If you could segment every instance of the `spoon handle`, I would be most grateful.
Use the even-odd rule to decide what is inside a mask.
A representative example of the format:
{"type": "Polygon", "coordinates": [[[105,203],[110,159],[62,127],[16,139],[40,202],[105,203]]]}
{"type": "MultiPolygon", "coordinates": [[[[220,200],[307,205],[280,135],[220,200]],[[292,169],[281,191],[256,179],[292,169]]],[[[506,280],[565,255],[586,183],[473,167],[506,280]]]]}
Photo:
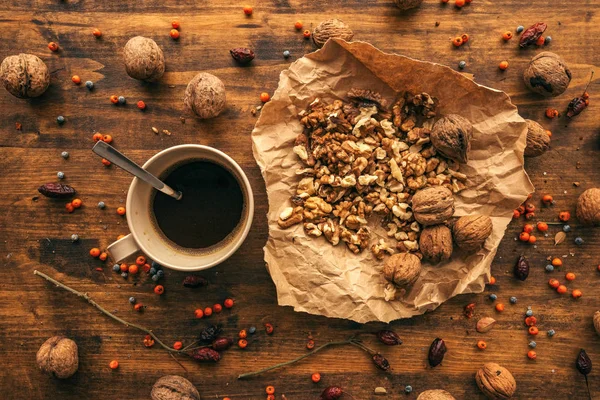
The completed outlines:
{"type": "Polygon", "coordinates": [[[182,193],[174,190],[163,182],[128,158],[116,149],[103,141],[99,141],[94,146],[92,150],[93,152],[140,179],[151,185],[158,190],[178,200],[182,198],[182,193]]]}

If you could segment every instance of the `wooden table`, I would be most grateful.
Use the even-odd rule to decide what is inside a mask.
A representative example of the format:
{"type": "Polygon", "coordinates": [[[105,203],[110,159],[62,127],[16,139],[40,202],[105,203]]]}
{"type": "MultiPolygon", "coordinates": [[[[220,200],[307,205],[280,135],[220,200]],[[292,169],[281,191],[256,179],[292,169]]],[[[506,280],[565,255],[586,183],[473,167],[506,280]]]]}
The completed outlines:
{"type": "MultiPolygon", "coordinates": [[[[267,201],[261,176],[252,156],[250,134],[256,119],[250,111],[259,104],[259,92],[274,92],[280,71],[314,46],[292,27],[300,19],[309,30],[325,18],[338,17],[350,23],[356,39],[365,40],[384,50],[455,67],[463,59],[477,82],[508,92],[525,118],[536,119],[553,132],[552,150],[539,158],[527,160],[526,167],[536,187],[535,202],[545,193],[552,193],[557,205],[538,211],[539,220],[556,221],[559,209],[574,212],[577,196],[587,188],[600,185],[599,80],[592,82],[590,107],[572,121],[545,119],[544,112],[549,105],[563,111],[571,98],[580,94],[594,65],[600,65],[599,1],[503,1],[478,0],[461,10],[429,0],[419,9],[401,14],[389,0],[321,1],[276,0],[255,2],[253,17],[244,17],[241,3],[232,0],[119,2],[7,1],[0,13],[0,58],[25,51],[40,56],[51,69],[51,86],[42,97],[29,101],[17,99],[0,89],[0,157],[3,217],[0,221],[0,280],[0,357],[4,362],[0,378],[2,399],[145,399],[158,376],[177,373],[193,381],[205,399],[265,399],[265,386],[271,384],[290,399],[315,399],[327,385],[341,385],[357,399],[372,399],[375,386],[385,386],[391,399],[414,399],[423,389],[446,388],[458,399],[483,399],[472,376],[484,362],[495,361],[511,369],[518,383],[517,399],[583,399],[587,396],[584,379],[573,366],[580,347],[585,348],[595,363],[600,362],[600,341],[592,327],[592,314],[599,306],[600,229],[583,229],[573,218],[568,241],[554,248],[552,238],[559,227],[551,226],[550,237],[540,237],[537,246],[525,246],[515,241],[522,223],[511,223],[492,268],[497,284],[482,293],[456,297],[429,314],[390,324],[405,339],[401,347],[388,348],[372,343],[389,358],[394,372],[387,374],[375,369],[369,359],[356,348],[334,348],[293,366],[246,381],[235,380],[238,374],[303,355],[309,331],[319,344],[384,327],[308,315],[277,306],[275,289],[265,268],[262,249],[267,237],[267,201]],[[180,286],[184,273],[165,271],[165,296],[152,294],[153,282],[145,277],[125,280],[87,253],[91,247],[104,247],[128,231],[125,220],[114,211],[124,203],[131,177],[117,168],[105,168],[91,151],[93,132],[111,133],[115,146],[141,163],[162,149],[187,142],[215,146],[231,155],[246,170],[255,192],[256,219],[246,242],[231,259],[205,273],[211,286],[193,291],[180,286]],[[222,322],[229,337],[253,325],[259,329],[246,350],[229,350],[218,365],[200,365],[182,358],[187,373],[162,349],[142,346],[143,333],[114,322],[78,298],[33,275],[36,268],[86,293],[122,318],[154,329],[167,343],[192,340],[209,321],[193,319],[193,310],[233,297],[237,301],[234,309],[212,317],[209,322],[222,322]],[[527,93],[521,78],[524,65],[539,49],[518,50],[515,40],[503,44],[501,32],[545,20],[553,40],[548,48],[564,57],[574,73],[568,92],[558,98],[544,99],[527,93]],[[182,98],[186,83],[201,70],[220,76],[227,88],[228,108],[219,118],[202,122],[184,113],[182,98]],[[168,69],[159,84],[143,84],[126,76],[120,52],[127,39],[136,35],[152,37],[164,50],[168,69]],[[80,371],[64,382],[45,376],[36,368],[35,352],[50,335],[66,335],[79,343],[80,371]],[[38,196],[37,186],[56,179],[56,171],[65,171],[65,182],[76,187],[85,206],[70,215],[62,203],[38,196]],[[536,362],[527,359],[529,337],[522,320],[527,305],[532,305],[540,325],[536,362]],[[575,271],[577,278],[569,287],[582,289],[584,296],[577,301],[548,289],[548,277],[563,278],[564,271],[575,271]],[[432,369],[426,366],[427,349],[434,338],[443,337],[449,349],[442,366],[432,369]],[[236,67],[227,50],[241,46],[253,47],[258,57],[249,68],[236,67]],[[517,282],[510,271],[519,253],[527,253],[534,267],[527,282],[517,282]],[[488,314],[498,320],[497,328],[483,336],[474,333],[475,320],[488,314]],[[551,275],[544,271],[547,256],[566,256],[564,269],[551,275]],[[471,34],[470,44],[455,50],[448,39],[464,32],[471,34]],[[494,291],[507,306],[505,313],[495,313],[488,295],[494,291]],[[169,39],[170,22],[176,18],[182,23],[180,40],[169,39]],[[74,73],[96,85],[92,92],[71,82],[74,73]],[[148,306],[144,314],[135,313],[127,300],[131,296],[148,306]],[[468,320],[462,314],[464,305],[476,302],[475,318],[468,320]],[[127,106],[113,106],[108,99],[113,94],[127,97],[127,106]],[[275,335],[266,336],[262,327],[268,321],[275,325],[275,335]],[[60,44],[60,52],[53,54],[45,47],[51,40],[60,44]],[[484,336],[489,348],[482,352],[474,344],[484,336]],[[320,384],[311,383],[310,374],[319,371],[323,376],[320,384]],[[502,73],[497,66],[502,59],[510,61],[510,68],[502,73]],[[141,98],[149,105],[142,113],[134,105],[141,98]],[[173,135],[154,134],[150,127],[169,130],[173,135]],[[577,247],[572,242],[577,235],[585,239],[585,246],[577,247]],[[104,31],[101,40],[91,36],[93,27],[104,31]],[[112,372],[107,364],[117,358],[120,368],[112,372]],[[518,305],[508,305],[509,296],[518,296],[518,305]],[[415,392],[404,396],[404,385],[411,385],[415,392]],[[545,331],[552,328],[558,333],[550,340],[545,331]],[[70,242],[72,233],[81,236],[78,244],[70,242]],[[63,126],[55,122],[60,114],[67,119],[63,126]],[[95,206],[100,200],[108,205],[104,211],[95,206]],[[293,56],[286,61],[281,54],[287,49],[293,56]],[[61,159],[62,150],[71,153],[68,160],[61,159]]],[[[590,374],[591,392],[600,395],[598,371],[590,374]]]]}

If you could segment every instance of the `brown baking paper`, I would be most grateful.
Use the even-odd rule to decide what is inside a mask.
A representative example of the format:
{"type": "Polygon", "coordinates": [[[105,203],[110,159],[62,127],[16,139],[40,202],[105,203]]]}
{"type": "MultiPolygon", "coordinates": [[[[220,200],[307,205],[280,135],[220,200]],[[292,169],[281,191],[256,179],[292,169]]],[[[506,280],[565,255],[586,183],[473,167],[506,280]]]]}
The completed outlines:
{"type": "MultiPolygon", "coordinates": [[[[294,306],[294,310],[332,317],[351,319],[360,323],[408,318],[434,309],[453,296],[464,293],[481,292],[490,275],[490,266],[515,208],[521,204],[533,187],[523,167],[523,153],[526,141],[526,125],[507,95],[503,92],[481,86],[447,67],[380,51],[366,42],[330,41],[323,48],[298,60],[281,73],[279,86],[270,102],[266,104],[252,134],[254,155],[265,179],[269,205],[268,217],[269,237],[264,250],[268,269],[276,286],[279,305],[294,306]],[[380,92],[390,105],[398,92],[409,91],[413,93],[426,92],[439,99],[438,115],[459,114],[472,121],[474,132],[468,165],[461,165],[460,171],[468,175],[467,188],[455,196],[456,215],[481,214],[490,216],[493,222],[493,231],[482,250],[470,256],[455,250],[451,261],[435,266],[424,263],[422,273],[412,289],[402,296],[398,292],[395,300],[386,301],[384,297],[385,280],[382,273],[382,261],[377,261],[368,249],[357,255],[350,252],[343,242],[334,247],[323,237],[311,238],[304,234],[302,223],[283,231],[277,224],[279,213],[287,207],[301,177],[295,173],[304,166],[292,151],[296,136],[303,130],[296,115],[317,97],[327,100],[343,98],[351,88],[369,89],[380,92]]],[[[389,239],[373,215],[369,225],[374,243],[381,237],[389,239]]]]}

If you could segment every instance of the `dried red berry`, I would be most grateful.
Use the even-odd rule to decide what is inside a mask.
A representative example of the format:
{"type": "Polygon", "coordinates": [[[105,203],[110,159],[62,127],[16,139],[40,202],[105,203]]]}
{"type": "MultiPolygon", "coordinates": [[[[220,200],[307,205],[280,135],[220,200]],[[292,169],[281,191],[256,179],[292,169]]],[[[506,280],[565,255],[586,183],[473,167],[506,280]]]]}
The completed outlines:
{"type": "Polygon", "coordinates": [[[529,263],[526,258],[522,255],[521,255],[517,261],[514,268],[514,274],[516,278],[522,281],[526,280],[529,274],[530,268],[529,263]]]}
{"type": "Polygon", "coordinates": [[[75,195],[76,193],[75,189],[67,185],[58,183],[46,183],[38,188],[38,192],[43,195],[50,198],[69,198],[75,195]]]}
{"type": "Polygon", "coordinates": [[[223,337],[219,337],[214,340],[212,344],[212,348],[215,350],[220,351],[226,350],[233,344],[233,340],[229,338],[223,337]]]}
{"type": "Polygon", "coordinates": [[[218,362],[220,359],[220,354],[212,348],[204,347],[206,348],[201,348],[191,351],[188,355],[197,361],[202,362],[218,362]]]}
{"type": "Polygon", "coordinates": [[[547,28],[547,23],[540,22],[533,25],[524,31],[521,36],[519,46],[523,48],[532,44],[535,44],[547,28]]]}
{"type": "Polygon", "coordinates": [[[383,343],[389,346],[399,345],[402,344],[402,340],[400,338],[394,331],[388,330],[381,330],[376,333],[376,334],[379,340],[383,343]]]}
{"type": "Polygon", "coordinates": [[[390,365],[387,359],[383,356],[382,355],[377,353],[372,356],[372,359],[374,363],[377,367],[378,368],[384,371],[388,371],[390,369],[390,365]]]}
{"type": "Polygon", "coordinates": [[[443,360],[444,356],[447,351],[447,348],[444,341],[440,338],[436,338],[432,343],[429,350],[428,359],[429,363],[431,367],[435,367],[440,364],[443,360]]]}
{"type": "Polygon", "coordinates": [[[205,286],[209,283],[208,282],[204,277],[196,275],[189,275],[191,276],[186,276],[183,281],[183,286],[191,288],[201,287],[205,286]]]}
{"type": "Polygon", "coordinates": [[[241,48],[235,48],[230,50],[230,53],[234,60],[241,64],[246,64],[252,61],[255,57],[255,53],[251,49],[247,48],[243,48],[239,47],[241,48]]]}
{"type": "Polygon", "coordinates": [[[343,392],[342,388],[335,386],[328,386],[322,393],[320,397],[320,400],[334,400],[338,399],[342,396],[344,392],[343,392]]]}
{"type": "Polygon", "coordinates": [[[203,329],[200,334],[199,341],[206,342],[211,342],[216,339],[221,332],[222,330],[220,325],[212,325],[203,329]]]}

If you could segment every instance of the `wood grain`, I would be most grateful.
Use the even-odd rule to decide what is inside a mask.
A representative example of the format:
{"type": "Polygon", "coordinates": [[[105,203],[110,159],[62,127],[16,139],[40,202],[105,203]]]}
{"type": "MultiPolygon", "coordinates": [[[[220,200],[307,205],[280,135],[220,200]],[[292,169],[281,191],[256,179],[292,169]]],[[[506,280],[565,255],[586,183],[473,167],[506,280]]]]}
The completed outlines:
{"type": "MultiPolygon", "coordinates": [[[[429,314],[390,324],[405,339],[401,347],[387,348],[367,339],[390,360],[394,371],[388,375],[375,369],[368,358],[356,348],[334,348],[291,367],[245,381],[236,381],[236,375],[304,354],[307,334],[312,333],[317,344],[383,328],[382,324],[363,325],[304,314],[277,305],[276,294],[261,255],[267,236],[267,200],[260,172],[252,157],[250,134],[256,120],[249,110],[259,105],[259,93],[275,91],[280,71],[314,47],[292,27],[300,19],[309,30],[325,18],[338,17],[350,24],[357,40],[367,41],[384,50],[455,67],[463,59],[478,83],[508,92],[524,117],[537,120],[553,132],[552,151],[525,164],[536,189],[534,199],[551,192],[557,205],[538,211],[539,220],[555,221],[559,210],[574,210],[577,196],[589,187],[600,186],[599,70],[590,88],[591,106],[573,121],[544,119],[544,110],[550,106],[563,110],[570,99],[580,94],[593,67],[600,65],[599,1],[504,1],[478,0],[461,10],[429,0],[418,9],[401,14],[388,0],[299,1],[291,0],[248,1],[256,10],[250,19],[242,14],[242,5],[234,0],[114,2],[7,0],[0,11],[0,58],[25,51],[40,56],[51,69],[51,88],[39,99],[19,100],[0,89],[0,183],[4,193],[0,197],[0,261],[0,357],[4,362],[0,380],[2,399],[148,399],[152,383],[163,374],[180,374],[193,381],[205,399],[265,399],[264,386],[272,384],[290,400],[316,399],[327,385],[341,385],[357,399],[374,399],[373,388],[383,385],[393,399],[415,399],[422,390],[444,387],[458,399],[482,399],[472,376],[481,363],[494,360],[510,369],[518,380],[518,399],[584,399],[587,395],[583,378],[573,366],[579,348],[585,348],[594,362],[600,362],[600,343],[590,319],[599,306],[600,229],[581,228],[575,219],[566,242],[554,248],[551,237],[560,227],[552,226],[549,237],[540,236],[536,247],[526,247],[515,241],[521,223],[511,223],[491,270],[499,282],[484,293],[456,297],[429,314]],[[115,146],[141,163],[158,151],[177,144],[196,143],[213,146],[230,154],[246,170],[254,190],[257,208],[253,228],[241,249],[229,260],[205,273],[211,283],[206,289],[190,290],[180,286],[184,273],[165,271],[166,294],[160,297],[152,293],[153,282],[143,277],[126,281],[88,255],[89,247],[105,247],[127,230],[126,221],[114,212],[126,199],[130,176],[115,168],[105,168],[91,152],[93,132],[111,133],[115,146]],[[81,300],[32,275],[37,268],[88,294],[117,315],[152,328],[168,343],[192,340],[208,321],[193,319],[193,310],[235,297],[236,308],[211,317],[210,322],[222,322],[229,337],[252,325],[259,327],[246,350],[231,349],[218,365],[199,365],[183,358],[187,373],[161,349],[142,347],[142,334],[108,319],[81,300]],[[538,48],[519,50],[515,40],[503,44],[501,32],[539,21],[547,21],[553,41],[547,49],[562,55],[573,71],[573,80],[567,92],[558,98],[543,99],[526,92],[521,76],[525,65],[538,48]],[[228,109],[215,120],[200,121],[185,113],[182,100],[186,83],[200,70],[220,76],[227,88],[228,109]],[[154,38],[166,54],[167,72],[158,84],[144,84],[127,77],[121,58],[121,47],[135,34],[154,38]],[[62,382],[43,375],[35,366],[35,353],[44,340],[55,334],[68,335],[80,345],[80,369],[74,377],[62,382]],[[37,197],[36,187],[55,178],[57,170],[66,172],[65,182],[76,187],[85,206],[72,214],[65,213],[63,202],[37,197]],[[540,323],[536,361],[526,360],[529,338],[522,321],[527,304],[532,306],[540,323]],[[585,295],[577,301],[557,294],[545,284],[550,277],[562,278],[567,269],[578,276],[568,287],[581,289],[585,295]],[[433,370],[425,365],[427,350],[434,337],[443,337],[449,349],[443,364],[433,370]],[[249,68],[236,67],[227,50],[241,46],[253,47],[258,56],[249,68]],[[526,253],[534,266],[527,282],[517,282],[510,273],[517,255],[526,253]],[[499,321],[496,328],[483,336],[473,331],[476,319],[491,315],[499,321]],[[564,256],[565,268],[552,274],[544,272],[547,256],[564,256]],[[466,31],[471,37],[469,44],[455,50],[448,39],[466,31]],[[172,19],[181,21],[181,39],[175,43],[168,36],[172,19]],[[149,307],[143,314],[134,313],[127,300],[132,295],[149,307]],[[73,73],[96,84],[93,91],[71,83],[73,73]],[[487,296],[494,291],[507,310],[498,315],[487,296]],[[469,321],[461,315],[464,304],[477,302],[475,317],[469,321]],[[127,106],[113,106],[108,99],[113,94],[126,96],[127,106]],[[275,324],[275,335],[266,336],[262,327],[266,321],[275,324]],[[49,41],[57,41],[62,49],[54,55],[45,47],[49,41]],[[312,384],[309,374],[319,371],[323,378],[320,384],[312,384]],[[474,344],[483,337],[489,348],[481,353],[474,344]],[[121,367],[115,372],[107,367],[111,359],[118,359],[121,367]],[[141,113],[134,104],[142,98],[149,108],[141,113]],[[577,235],[585,239],[585,246],[577,247],[572,242],[577,235]],[[511,66],[503,73],[496,66],[505,59],[511,66]],[[172,132],[171,136],[151,132],[152,126],[172,132]],[[91,36],[93,27],[104,31],[101,40],[91,36]],[[408,383],[416,390],[408,396],[402,392],[408,383]],[[55,124],[58,114],[67,118],[63,126],[55,124]],[[76,245],[69,240],[74,232],[82,238],[76,245]],[[509,296],[518,296],[518,305],[508,305],[509,296]],[[558,333],[551,340],[544,332],[552,328],[558,333]],[[107,210],[96,209],[97,201],[105,201],[107,210]],[[281,55],[286,48],[293,56],[287,61],[281,55]],[[67,161],[59,156],[65,149],[71,154],[67,161]]],[[[600,395],[597,370],[589,376],[592,395],[600,395]]]]}

